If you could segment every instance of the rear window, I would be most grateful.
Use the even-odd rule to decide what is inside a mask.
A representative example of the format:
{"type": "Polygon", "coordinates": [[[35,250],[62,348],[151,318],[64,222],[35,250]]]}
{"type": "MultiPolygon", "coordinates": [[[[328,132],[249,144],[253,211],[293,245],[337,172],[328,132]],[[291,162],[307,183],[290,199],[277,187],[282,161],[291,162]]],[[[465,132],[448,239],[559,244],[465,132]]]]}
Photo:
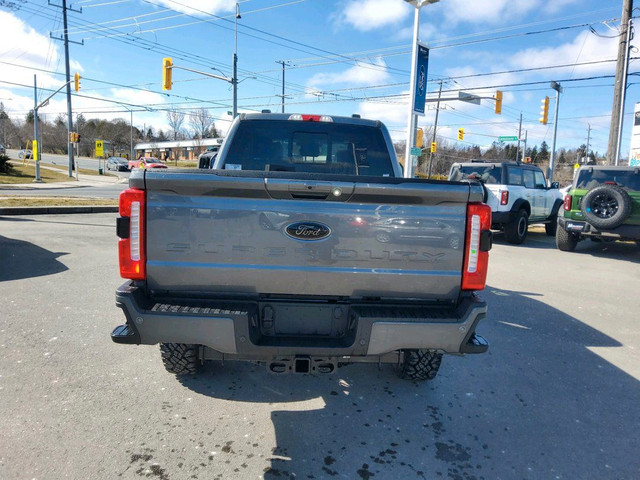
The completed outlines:
{"type": "Polygon", "coordinates": [[[584,189],[590,189],[607,182],[615,182],[615,183],[633,190],[640,190],[640,175],[634,170],[607,170],[585,169],[580,172],[576,180],[575,188],[584,189]]]}
{"type": "Polygon", "coordinates": [[[455,165],[452,169],[449,180],[453,181],[457,181],[474,178],[478,179],[487,184],[502,184],[501,174],[502,168],[491,165],[484,165],[480,164],[478,165],[465,166],[455,165]]]}
{"type": "Polygon", "coordinates": [[[228,170],[285,171],[315,173],[385,176],[394,176],[390,155],[382,132],[379,128],[360,125],[350,125],[337,123],[263,120],[251,120],[240,123],[231,143],[224,168],[228,170]]]}

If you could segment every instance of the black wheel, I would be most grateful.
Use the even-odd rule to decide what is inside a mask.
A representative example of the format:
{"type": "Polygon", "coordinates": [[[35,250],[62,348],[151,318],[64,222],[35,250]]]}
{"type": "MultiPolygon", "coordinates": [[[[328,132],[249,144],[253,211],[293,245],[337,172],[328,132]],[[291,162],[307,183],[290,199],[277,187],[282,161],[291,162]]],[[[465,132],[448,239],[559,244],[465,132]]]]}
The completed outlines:
{"type": "Polygon", "coordinates": [[[520,209],[517,213],[513,221],[505,225],[504,229],[506,241],[513,244],[520,244],[524,242],[528,231],[528,215],[525,209],[520,209]]]}
{"type": "Polygon", "coordinates": [[[275,227],[272,224],[269,220],[264,214],[260,214],[259,219],[259,224],[262,229],[267,230],[274,230],[275,227]]]}
{"type": "Polygon", "coordinates": [[[198,345],[192,344],[170,343],[161,343],[160,346],[162,360],[165,367],[168,372],[178,375],[192,375],[198,373],[202,365],[198,358],[198,345]]]}
{"type": "Polygon", "coordinates": [[[617,185],[600,185],[587,192],[583,198],[581,204],[581,210],[587,222],[599,229],[611,229],[616,227],[623,223],[631,213],[632,207],[632,200],[626,191],[617,185]]]}
{"type": "Polygon", "coordinates": [[[375,234],[375,239],[381,243],[387,243],[391,241],[391,237],[389,233],[388,232],[380,231],[375,234]]]}
{"type": "Polygon", "coordinates": [[[397,373],[400,378],[415,381],[425,381],[435,379],[441,364],[442,354],[437,353],[425,350],[404,350],[404,361],[398,366],[397,373]]]}
{"type": "Polygon", "coordinates": [[[559,250],[569,252],[574,251],[579,240],[579,236],[571,232],[567,232],[564,228],[560,227],[561,228],[557,228],[556,235],[556,245],[559,250]]]}
{"type": "Polygon", "coordinates": [[[456,250],[460,248],[460,238],[459,236],[455,234],[448,237],[447,243],[450,248],[456,250]]]}
{"type": "Polygon", "coordinates": [[[549,218],[549,222],[545,224],[545,231],[548,236],[554,236],[556,235],[557,227],[557,214],[555,214],[549,218]]]}

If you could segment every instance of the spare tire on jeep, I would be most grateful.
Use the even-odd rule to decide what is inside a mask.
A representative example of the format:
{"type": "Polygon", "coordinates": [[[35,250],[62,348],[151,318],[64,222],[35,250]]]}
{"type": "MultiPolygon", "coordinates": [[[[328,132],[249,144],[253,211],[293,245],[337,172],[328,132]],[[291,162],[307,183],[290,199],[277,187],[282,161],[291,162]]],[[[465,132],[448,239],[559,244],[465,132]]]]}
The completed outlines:
{"type": "Polygon", "coordinates": [[[623,223],[631,213],[632,207],[632,200],[626,191],[618,185],[600,185],[588,191],[583,198],[581,204],[581,210],[586,221],[598,229],[612,229],[617,227],[623,223]]]}

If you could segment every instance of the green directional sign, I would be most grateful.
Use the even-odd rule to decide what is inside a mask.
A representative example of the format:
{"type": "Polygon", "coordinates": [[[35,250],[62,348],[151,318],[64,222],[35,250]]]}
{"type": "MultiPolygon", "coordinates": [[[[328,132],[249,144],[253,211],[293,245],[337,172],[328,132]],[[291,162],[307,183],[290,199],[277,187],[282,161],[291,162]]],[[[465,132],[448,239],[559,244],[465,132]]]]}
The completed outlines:
{"type": "Polygon", "coordinates": [[[420,156],[422,153],[422,148],[418,147],[412,147],[410,152],[412,156],[420,156]]]}
{"type": "Polygon", "coordinates": [[[519,137],[515,136],[499,136],[498,139],[500,142],[509,141],[517,141],[519,137]]]}

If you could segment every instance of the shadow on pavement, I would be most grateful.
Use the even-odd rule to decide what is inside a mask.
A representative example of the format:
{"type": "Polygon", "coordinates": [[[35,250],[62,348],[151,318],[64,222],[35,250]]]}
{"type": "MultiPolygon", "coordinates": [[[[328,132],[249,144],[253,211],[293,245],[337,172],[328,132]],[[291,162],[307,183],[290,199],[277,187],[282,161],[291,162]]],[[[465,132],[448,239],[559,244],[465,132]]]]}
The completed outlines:
{"type": "MultiPolygon", "coordinates": [[[[491,344],[488,354],[463,357],[445,356],[439,376],[428,384],[416,384],[396,379],[391,366],[351,365],[328,376],[273,376],[262,366],[230,362],[212,367],[200,377],[181,379],[184,386],[198,393],[230,401],[274,404],[270,414],[274,427],[277,447],[273,449],[263,478],[352,478],[356,479],[437,478],[467,479],[514,478],[640,478],[640,403],[640,385],[638,380],[593,352],[592,348],[622,348],[621,344],[580,321],[521,292],[488,288],[483,294],[489,302],[489,315],[478,328],[491,344]]],[[[239,437],[226,458],[239,467],[255,453],[239,437]]]]}
{"type": "Polygon", "coordinates": [[[0,236],[0,282],[5,281],[29,278],[60,273],[68,269],[65,265],[57,260],[57,258],[68,253],[55,253],[28,242],[0,236]]]}

